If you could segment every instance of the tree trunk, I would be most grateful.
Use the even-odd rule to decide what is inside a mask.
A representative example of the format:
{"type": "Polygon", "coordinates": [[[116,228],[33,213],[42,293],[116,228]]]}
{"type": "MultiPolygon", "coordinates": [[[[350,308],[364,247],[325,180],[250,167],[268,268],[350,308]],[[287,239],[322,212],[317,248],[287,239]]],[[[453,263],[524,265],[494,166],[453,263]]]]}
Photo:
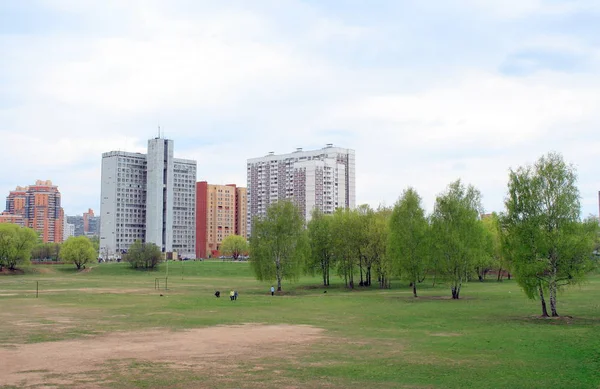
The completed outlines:
{"type": "Polygon", "coordinates": [[[416,299],[418,297],[417,294],[416,286],[416,282],[411,283],[413,284],[413,295],[416,299]]]}
{"type": "Polygon", "coordinates": [[[556,308],[557,301],[556,300],[557,287],[555,281],[554,281],[549,285],[550,301],[551,313],[552,317],[559,317],[556,308]]]}
{"type": "Polygon", "coordinates": [[[538,287],[540,298],[542,309],[542,316],[545,317],[549,317],[547,310],[546,304],[543,292],[543,289],[540,282],[540,284],[538,287]]]}
{"type": "Polygon", "coordinates": [[[281,268],[280,259],[278,256],[276,259],[276,269],[277,287],[277,291],[279,292],[282,290],[281,285],[281,268]]]}
{"type": "Polygon", "coordinates": [[[498,275],[497,280],[499,283],[502,279],[502,269],[501,267],[498,271],[498,275]]]}
{"type": "Polygon", "coordinates": [[[363,273],[363,259],[361,254],[359,257],[359,261],[360,279],[359,286],[364,286],[363,273]]]}

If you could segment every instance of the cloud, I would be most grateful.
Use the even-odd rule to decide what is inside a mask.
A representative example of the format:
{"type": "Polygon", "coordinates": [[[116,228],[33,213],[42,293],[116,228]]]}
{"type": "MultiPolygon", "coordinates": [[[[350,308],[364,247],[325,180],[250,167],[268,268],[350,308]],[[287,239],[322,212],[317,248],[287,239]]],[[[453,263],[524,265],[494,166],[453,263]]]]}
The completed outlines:
{"type": "Polygon", "coordinates": [[[600,32],[591,24],[577,32],[565,27],[585,13],[598,11],[594,2],[495,1],[461,0],[435,5],[411,2],[381,1],[376,8],[355,3],[297,1],[293,0],[219,3],[192,0],[131,2],[111,1],[39,0],[37,5],[53,23],[33,23],[39,12],[26,6],[8,8],[0,4],[0,13],[14,15],[11,25],[0,31],[0,49],[10,61],[0,61],[0,134],[5,150],[0,156],[1,166],[19,166],[2,172],[0,187],[4,192],[39,178],[52,179],[62,189],[66,213],[72,214],[99,207],[100,153],[112,150],[145,151],[147,138],[155,136],[158,124],[175,143],[176,156],[198,160],[198,179],[216,183],[246,184],[246,159],[272,152],[280,153],[321,147],[328,142],[357,150],[357,202],[391,205],[409,184],[420,190],[428,209],[450,181],[460,178],[481,188],[487,210],[501,211],[508,168],[531,162],[547,151],[556,150],[578,166],[585,213],[596,212],[597,186],[592,160],[598,143],[600,73],[600,50],[591,32],[600,32]]]}

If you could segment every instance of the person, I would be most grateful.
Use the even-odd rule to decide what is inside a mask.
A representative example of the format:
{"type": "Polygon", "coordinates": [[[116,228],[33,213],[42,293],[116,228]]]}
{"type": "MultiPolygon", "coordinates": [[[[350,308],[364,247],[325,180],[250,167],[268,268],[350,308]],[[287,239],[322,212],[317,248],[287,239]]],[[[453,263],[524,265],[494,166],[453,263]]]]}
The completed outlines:
{"type": "Polygon", "coordinates": [[[234,293],[234,300],[237,300],[238,294],[237,290],[235,290],[234,293]]]}
{"type": "Polygon", "coordinates": [[[218,299],[220,296],[220,291],[217,290],[215,293],[215,295],[218,299]]]}
{"type": "Polygon", "coordinates": [[[271,286],[270,291],[272,296],[274,296],[275,289],[274,286],[271,286]]]}
{"type": "Polygon", "coordinates": [[[233,301],[234,299],[234,292],[232,289],[230,292],[230,300],[233,301]]]}

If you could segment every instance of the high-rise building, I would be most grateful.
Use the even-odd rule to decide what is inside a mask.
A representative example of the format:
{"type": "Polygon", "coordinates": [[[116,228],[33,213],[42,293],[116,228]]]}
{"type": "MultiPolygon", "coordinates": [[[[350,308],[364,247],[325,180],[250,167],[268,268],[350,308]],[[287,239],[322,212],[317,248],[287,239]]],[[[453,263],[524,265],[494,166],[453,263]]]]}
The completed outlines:
{"type": "Polygon", "coordinates": [[[220,245],[227,236],[234,234],[246,237],[246,188],[238,187],[234,184],[226,185],[210,185],[206,181],[196,182],[196,258],[214,257],[220,255],[220,245]]]}
{"type": "Polygon", "coordinates": [[[148,140],[148,154],[114,151],[103,154],[102,169],[100,233],[100,255],[105,256],[117,256],[123,253],[137,240],[155,243],[164,252],[176,252],[182,256],[195,258],[195,203],[196,161],[173,158],[173,141],[161,138],[148,140]]]}
{"type": "Polygon", "coordinates": [[[300,148],[291,154],[276,155],[272,152],[263,157],[248,159],[247,164],[247,234],[251,233],[251,222],[254,217],[265,215],[269,204],[285,199],[292,200],[298,207],[308,221],[313,209],[317,208],[328,214],[333,213],[336,208],[355,208],[355,151],[351,149],[341,148],[328,144],[326,147],[318,150],[304,151],[300,148]]]}
{"type": "Polygon", "coordinates": [[[63,241],[66,241],[69,237],[73,237],[77,235],[75,235],[76,226],[73,224],[68,222],[69,217],[66,217],[64,221],[63,234],[63,241]]]}
{"type": "Polygon", "coordinates": [[[53,185],[51,181],[37,180],[35,184],[25,187],[17,187],[15,191],[10,192],[6,202],[6,210],[3,214],[3,220],[20,224],[33,229],[40,234],[43,242],[62,242],[63,236],[64,213],[61,204],[61,195],[57,186],[53,185]],[[13,215],[13,218],[9,218],[8,215],[13,215]]]}
{"type": "Polygon", "coordinates": [[[74,236],[89,236],[87,237],[95,236],[99,236],[100,224],[100,217],[94,215],[94,211],[91,209],[87,209],[89,210],[81,215],[73,216],[67,216],[66,218],[68,223],[74,226],[74,236]]]}

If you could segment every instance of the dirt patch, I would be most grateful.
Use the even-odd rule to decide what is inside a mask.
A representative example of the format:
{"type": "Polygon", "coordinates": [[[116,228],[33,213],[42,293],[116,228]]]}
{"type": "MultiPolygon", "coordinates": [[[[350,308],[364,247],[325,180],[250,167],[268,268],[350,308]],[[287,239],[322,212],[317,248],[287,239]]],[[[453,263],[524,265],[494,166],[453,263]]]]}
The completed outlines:
{"type": "Polygon", "coordinates": [[[24,270],[18,269],[11,270],[5,267],[3,267],[1,271],[0,269],[0,275],[22,275],[26,272],[22,271],[24,270]]]}
{"type": "Polygon", "coordinates": [[[222,326],[174,332],[167,330],[156,330],[141,332],[120,332],[84,339],[20,345],[15,348],[0,349],[0,361],[4,361],[0,381],[0,385],[17,385],[21,387],[43,384],[47,376],[83,374],[100,370],[110,361],[127,360],[168,363],[174,366],[185,365],[200,369],[206,368],[208,364],[218,361],[225,363],[232,361],[289,354],[293,348],[310,343],[322,337],[322,330],[311,326],[275,325],[240,325],[238,326],[222,326]]]}

